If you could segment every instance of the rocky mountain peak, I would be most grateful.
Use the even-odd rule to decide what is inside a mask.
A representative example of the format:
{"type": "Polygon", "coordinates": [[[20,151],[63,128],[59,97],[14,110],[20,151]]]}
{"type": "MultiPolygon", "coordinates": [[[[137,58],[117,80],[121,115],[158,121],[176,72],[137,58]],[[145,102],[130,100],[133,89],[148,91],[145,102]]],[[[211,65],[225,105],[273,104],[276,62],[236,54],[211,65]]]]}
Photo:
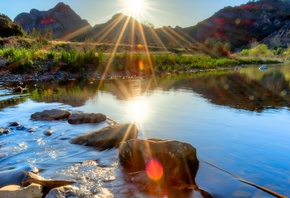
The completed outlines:
{"type": "Polygon", "coordinates": [[[47,11],[40,11],[36,9],[31,9],[30,13],[22,13],[16,16],[14,22],[20,25],[25,31],[29,32],[33,30],[33,29],[37,29],[44,33],[49,30],[51,30],[54,38],[60,38],[66,40],[71,39],[76,36],[75,32],[82,33],[92,27],[90,25],[86,20],[81,19],[81,17],[74,12],[69,6],[63,3],[58,3],[55,7],[47,11]]]}

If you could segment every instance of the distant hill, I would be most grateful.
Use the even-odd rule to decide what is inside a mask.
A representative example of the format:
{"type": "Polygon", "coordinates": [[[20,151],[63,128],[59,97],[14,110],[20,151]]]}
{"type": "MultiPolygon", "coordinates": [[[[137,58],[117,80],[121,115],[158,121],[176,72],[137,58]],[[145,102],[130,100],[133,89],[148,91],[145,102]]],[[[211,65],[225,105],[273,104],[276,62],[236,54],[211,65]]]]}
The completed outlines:
{"type": "Polygon", "coordinates": [[[39,29],[42,33],[46,33],[46,31],[52,31],[53,38],[56,38],[65,40],[69,40],[75,37],[75,36],[84,32],[91,28],[91,25],[85,20],[81,19],[81,17],[74,12],[69,6],[63,3],[58,3],[55,7],[47,11],[40,11],[36,9],[32,9],[29,13],[22,13],[16,16],[14,22],[20,25],[25,31],[29,32],[35,29],[39,29]]]}
{"type": "Polygon", "coordinates": [[[34,28],[38,29],[44,32],[49,28],[52,30],[54,37],[61,40],[88,41],[103,43],[117,43],[130,45],[147,44],[152,46],[181,47],[191,49],[203,49],[208,40],[216,40],[229,43],[233,50],[238,50],[243,48],[254,42],[260,42],[268,44],[272,47],[285,46],[290,45],[290,0],[260,0],[258,1],[250,1],[246,4],[233,7],[226,7],[220,10],[210,17],[194,26],[184,28],[178,27],[174,28],[170,27],[154,28],[143,24],[131,17],[126,16],[122,14],[115,14],[108,22],[91,27],[87,21],[82,19],[67,5],[60,3],[53,8],[47,11],[40,11],[33,9],[28,13],[19,14],[14,21],[22,27],[26,31],[30,31],[34,28]]]}
{"type": "Polygon", "coordinates": [[[19,26],[12,21],[8,16],[2,14],[2,16],[0,13],[0,37],[18,36],[23,36],[23,31],[20,26],[19,26]]]}
{"type": "MultiPolygon", "coordinates": [[[[222,9],[209,18],[199,23],[195,26],[188,28],[188,33],[191,37],[200,42],[203,42],[210,38],[220,39],[220,40],[229,42],[234,48],[240,48],[245,46],[252,42],[259,42],[275,32],[279,31],[283,27],[290,21],[290,5],[289,1],[275,0],[261,0],[259,1],[254,1],[240,6],[232,7],[226,7],[222,9]]],[[[289,36],[287,40],[286,42],[290,43],[290,38],[289,36]]]]}
{"type": "Polygon", "coordinates": [[[193,44],[187,40],[184,36],[182,28],[174,28],[169,27],[159,28],[156,29],[143,24],[139,22],[133,18],[119,13],[114,15],[109,21],[103,24],[96,25],[87,32],[75,38],[77,40],[88,40],[93,42],[104,43],[116,43],[132,45],[136,45],[140,44],[144,45],[146,44],[152,46],[161,46],[182,47],[186,46],[191,47],[189,46],[193,44]]]}

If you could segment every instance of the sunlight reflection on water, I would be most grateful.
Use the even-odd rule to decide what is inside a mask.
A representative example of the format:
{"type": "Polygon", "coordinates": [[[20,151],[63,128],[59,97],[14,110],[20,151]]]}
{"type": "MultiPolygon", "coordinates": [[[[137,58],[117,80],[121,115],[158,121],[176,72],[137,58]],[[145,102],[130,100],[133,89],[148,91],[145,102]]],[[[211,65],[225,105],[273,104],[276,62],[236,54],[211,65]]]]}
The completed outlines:
{"type": "MultiPolygon", "coordinates": [[[[78,135],[100,129],[108,124],[102,123],[97,125],[87,124],[79,126],[71,125],[64,121],[42,122],[36,122],[29,120],[31,114],[35,112],[54,108],[91,113],[103,113],[119,123],[135,122],[138,126],[139,132],[138,138],[153,138],[172,139],[187,142],[196,147],[199,159],[210,162],[254,183],[271,188],[285,194],[290,194],[290,186],[289,129],[290,111],[286,104],[288,95],[281,98],[268,90],[273,89],[271,78],[270,74],[264,78],[258,77],[264,81],[251,83],[236,74],[208,75],[204,77],[183,78],[179,81],[176,76],[168,77],[154,88],[147,88],[150,81],[146,79],[127,81],[120,85],[112,82],[108,83],[106,90],[96,92],[94,88],[92,93],[86,90],[87,98],[81,92],[74,95],[82,95],[84,105],[76,106],[64,104],[58,100],[39,101],[28,99],[17,105],[0,110],[1,127],[5,126],[12,121],[18,121],[26,127],[37,127],[37,131],[33,134],[22,131],[13,130],[10,134],[0,136],[0,166],[1,170],[18,163],[28,164],[32,167],[42,169],[41,175],[49,177],[57,170],[69,177],[78,174],[85,176],[86,172],[82,168],[89,167],[92,172],[91,177],[92,181],[87,188],[94,188],[97,184],[102,186],[107,185],[109,189],[116,184],[120,188],[113,193],[118,193],[121,188],[131,189],[131,186],[118,179],[121,174],[117,168],[118,176],[113,173],[118,164],[117,150],[98,152],[93,148],[70,144],[69,140],[78,135]],[[113,183],[100,182],[93,185],[94,177],[106,180],[117,178],[113,183]],[[48,128],[54,128],[54,133],[49,137],[44,136],[43,131],[48,128]],[[78,164],[86,160],[95,160],[97,164],[89,165],[78,164]],[[256,94],[254,100],[248,100],[249,93],[256,94]],[[120,91],[119,87],[128,89],[125,94],[120,91]],[[228,81],[226,89],[220,80],[228,81]],[[100,170],[101,175],[97,176],[93,171],[100,170]],[[109,167],[104,170],[100,167],[109,167]]],[[[254,195],[260,195],[260,191],[240,183],[231,177],[202,163],[196,179],[198,185],[212,193],[217,197],[234,197],[240,195],[247,197],[254,195]]],[[[240,71],[247,73],[257,70],[250,68],[240,71]]],[[[73,102],[67,97],[65,101],[73,102]]],[[[81,183],[85,189],[85,183],[81,183]]]]}

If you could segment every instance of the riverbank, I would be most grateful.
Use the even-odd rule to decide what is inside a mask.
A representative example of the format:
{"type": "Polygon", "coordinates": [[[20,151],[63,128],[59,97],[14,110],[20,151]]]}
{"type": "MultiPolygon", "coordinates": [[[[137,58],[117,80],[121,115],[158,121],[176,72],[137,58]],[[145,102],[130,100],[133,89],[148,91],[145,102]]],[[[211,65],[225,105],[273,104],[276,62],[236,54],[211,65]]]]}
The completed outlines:
{"type": "Polygon", "coordinates": [[[151,56],[151,60],[146,59],[145,55],[133,55],[133,57],[122,54],[107,58],[105,62],[99,62],[98,59],[86,64],[73,65],[65,61],[58,62],[54,60],[36,60],[30,65],[25,63],[21,64],[12,61],[7,58],[1,58],[0,73],[0,78],[3,83],[15,82],[38,81],[60,81],[83,80],[88,80],[90,81],[108,79],[124,79],[140,77],[160,76],[164,75],[180,73],[193,73],[206,71],[227,70],[235,70],[250,64],[267,64],[280,63],[279,61],[273,60],[251,59],[240,59],[220,58],[218,59],[203,55],[199,57],[196,55],[191,56],[171,55],[157,55],[151,56]],[[187,60],[177,60],[182,58],[187,60]],[[151,61],[151,65],[147,63],[151,61]]]}

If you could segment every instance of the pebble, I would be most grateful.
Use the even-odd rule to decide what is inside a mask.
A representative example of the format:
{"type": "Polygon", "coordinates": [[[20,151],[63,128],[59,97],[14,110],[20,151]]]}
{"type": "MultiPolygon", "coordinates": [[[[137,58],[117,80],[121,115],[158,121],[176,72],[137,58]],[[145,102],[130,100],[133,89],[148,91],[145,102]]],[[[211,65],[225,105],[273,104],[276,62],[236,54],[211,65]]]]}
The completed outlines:
{"type": "Polygon", "coordinates": [[[0,135],[5,134],[9,134],[11,132],[10,128],[0,128],[0,135]]]}
{"type": "Polygon", "coordinates": [[[50,136],[51,136],[53,132],[53,129],[46,129],[43,133],[45,134],[43,135],[50,136]]]}
{"type": "Polygon", "coordinates": [[[20,126],[22,125],[18,122],[10,122],[9,124],[9,128],[11,126],[15,127],[20,126]]]}
{"type": "Polygon", "coordinates": [[[24,126],[20,125],[21,126],[17,126],[16,129],[17,130],[25,130],[26,128],[24,126]]]}
{"type": "Polygon", "coordinates": [[[32,128],[27,129],[27,132],[33,133],[37,131],[35,130],[38,128],[34,127],[32,128]]]}

